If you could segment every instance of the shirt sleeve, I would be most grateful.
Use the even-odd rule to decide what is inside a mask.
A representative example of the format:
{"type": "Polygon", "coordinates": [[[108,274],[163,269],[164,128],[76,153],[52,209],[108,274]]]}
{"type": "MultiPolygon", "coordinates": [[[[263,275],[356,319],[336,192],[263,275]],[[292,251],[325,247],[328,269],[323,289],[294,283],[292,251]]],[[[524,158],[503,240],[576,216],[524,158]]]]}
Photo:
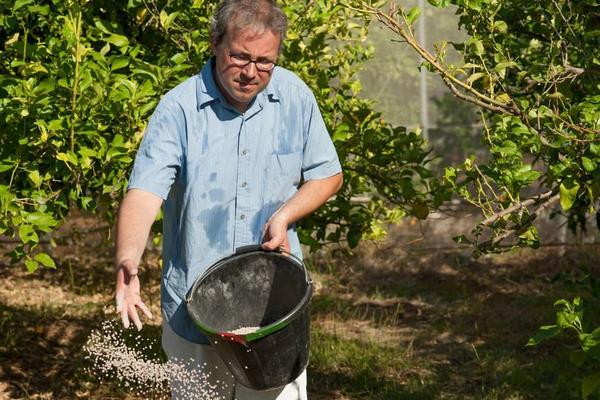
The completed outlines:
{"type": "Polygon", "coordinates": [[[311,94],[310,99],[307,107],[308,111],[305,115],[309,116],[305,126],[305,130],[306,134],[305,138],[302,170],[304,179],[308,180],[328,178],[341,172],[341,167],[336,150],[328,132],[315,99],[311,94]]]}
{"type": "Polygon", "coordinates": [[[175,180],[178,172],[181,168],[184,150],[185,122],[183,111],[179,105],[173,102],[160,101],[149,122],[135,159],[133,169],[130,176],[127,189],[140,189],[154,194],[166,200],[170,191],[171,186],[175,180]]]}

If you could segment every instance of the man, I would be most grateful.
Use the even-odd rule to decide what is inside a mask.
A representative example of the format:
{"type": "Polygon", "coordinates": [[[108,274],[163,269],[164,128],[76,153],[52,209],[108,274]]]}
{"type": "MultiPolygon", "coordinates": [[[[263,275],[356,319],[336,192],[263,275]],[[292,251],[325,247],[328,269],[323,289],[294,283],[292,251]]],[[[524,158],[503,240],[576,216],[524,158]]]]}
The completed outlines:
{"type": "MultiPolygon", "coordinates": [[[[196,278],[216,261],[235,252],[238,247],[258,243],[266,250],[281,248],[301,257],[300,247],[294,224],[326,202],[341,187],[342,178],[340,165],[313,95],[305,84],[290,72],[275,66],[287,28],[287,18],[273,0],[224,0],[219,6],[213,20],[211,35],[212,57],[199,73],[166,94],[152,116],[140,147],[129,182],[128,191],[119,209],[116,243],[116,264],[117,272],[116,301],[124,326],[129,327],[130,319],[139,330],[142,326],[138,309],[151,319],[151,313],[141,300],[138,267],[152,223],[163,205],[163,276],[161,288],[161,302],[163,317],[163,347],[169,357],[192,363],[192,370],[205,364],[211,368],[212,384],[224,399],[306,399],[306,372],[284,389],[258,392],[235,384],[213,349],[188,316],[183,299],[196,278]]],[[[185,381],[172,385],[173,397],[178,398],[186,395],[185,381]]]]}

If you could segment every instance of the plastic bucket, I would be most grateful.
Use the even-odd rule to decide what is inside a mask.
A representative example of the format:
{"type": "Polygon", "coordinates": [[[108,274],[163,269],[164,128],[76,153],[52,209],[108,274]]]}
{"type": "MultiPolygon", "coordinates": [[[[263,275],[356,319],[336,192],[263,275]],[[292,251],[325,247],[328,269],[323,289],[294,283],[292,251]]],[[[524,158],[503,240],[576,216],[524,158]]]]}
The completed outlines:
{"type": "Polygon", "coordinates": [[[187,310],[195,324],[208,338],[237,381],[244,386],[257,390],[268,390],[282,387],[294,381],[307,367],[309,355],[309,330],[310,318],[308,305],[312,294],[312,283],[302,261],[287,253],[263,251],[259,246],[249,246],[240,249],[233,255],[218,261],[196,280],[186,297],[187,310]],[[259,327],[254,332],[242,334],[231,333],[244,327],[259,327]]]}

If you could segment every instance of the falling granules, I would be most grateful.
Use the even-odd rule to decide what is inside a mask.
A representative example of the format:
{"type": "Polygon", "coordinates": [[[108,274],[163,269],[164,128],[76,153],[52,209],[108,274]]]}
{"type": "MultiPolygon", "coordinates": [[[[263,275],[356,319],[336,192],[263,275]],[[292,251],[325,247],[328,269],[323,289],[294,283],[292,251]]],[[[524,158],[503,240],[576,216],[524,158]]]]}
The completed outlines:
{"type": "Polygon", "coordinates": [[[260,327],[241,327],[231,332],[232,334],[241,335],[245,335],[253,333],[260,329],[260,327]]]}
{"type": "Polygon", "coordinates": [[[163,398],[168,397],[170,384],[177,385],[179,398],[207,400],[222,400],[216,386],[209,383],[210,372],[189,368],[190,365],[173,360],[162,362],[155,353],[150,357],[144,354],[143,350],[149,351],[152,347],[151,340],[140,337],[136,338],[136,343],[131,347],[126,344],[122,330],[118,329],[118,324],[112,321],[105,321],[100,330],[93,331],[83,349],[87,358],[92,364],[88,371],[102,380],[108,380],[119,384],[143,398],[163,398]]]}

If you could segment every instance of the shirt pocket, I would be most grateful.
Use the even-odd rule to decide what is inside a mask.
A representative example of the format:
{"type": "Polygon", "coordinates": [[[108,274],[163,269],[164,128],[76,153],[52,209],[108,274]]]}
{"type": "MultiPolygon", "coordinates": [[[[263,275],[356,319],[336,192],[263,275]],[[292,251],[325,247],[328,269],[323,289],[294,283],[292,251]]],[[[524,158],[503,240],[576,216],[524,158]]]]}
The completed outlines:
{"type": "Polygon", "coordinates": [[[263,185],[265,192],[267,198],[275,202],[282,202],[287,200],[296,192],[302,176],[302,169],[303,151],[295,151],[287,153],[272,153],[267,158],[267,165],[265,166],[264,181],[263,185]]]}

